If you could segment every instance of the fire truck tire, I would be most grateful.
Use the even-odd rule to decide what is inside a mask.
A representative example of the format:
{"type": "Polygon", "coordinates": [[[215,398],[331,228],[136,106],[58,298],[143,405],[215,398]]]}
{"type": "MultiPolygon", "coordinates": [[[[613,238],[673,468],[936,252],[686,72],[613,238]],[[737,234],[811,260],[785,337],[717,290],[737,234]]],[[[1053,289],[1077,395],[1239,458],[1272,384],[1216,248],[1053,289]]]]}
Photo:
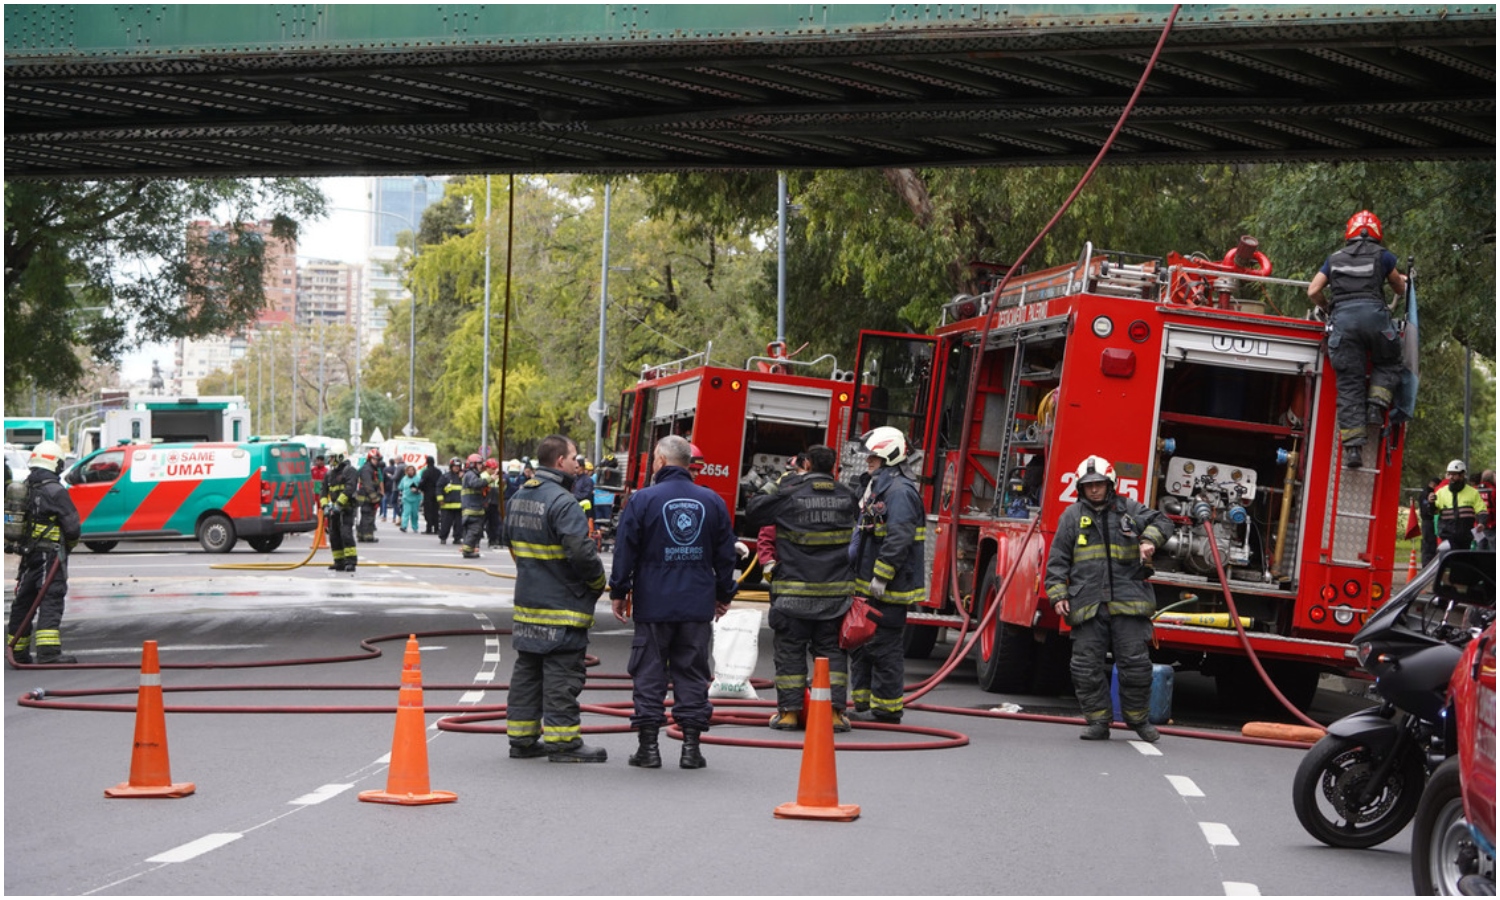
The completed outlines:
{"type": "MultiPolygon", "coordinates": [[[[994,693],[1028,693],[1032,687],[1033,661],[1036,645],[1030,629],[1005,623],[995,616],[989,659],[985,658],[981,641],[977,665],[978,684],[984,691],[994,693]]],[[[981,598],[976,614],[982,617],[992,605],[1001,602],[998,593],[1000,578],[990,566],[977,597],[981,598]]]]}
{"type": "Polygon", "coordinates": [[[938,627],[908,624],[904,627],[903,636],[903,657],[909,659],[925,659],[929,657],[936,644],[938,635],[938,627]]]}
{"type": "Polygon", "coordinates": [[[247,538],[247,541],[254,550],[261,553],[268,553],[273,552],[280,547],[285,536],[281,534],[272,535],[252,538],[247,538]]]}
{"type": "Polygon", "coordinates": [[[84,541],[85,546],[95,553],[108,553],[118,545],[119,541],[84,541]]]}
{"type": "Polygon", "coordinates": [[[196,536],[204,550],[213,553],[223,553],[231,551],[237,540],[233,524],[230,519],[220,514],[212,514],[203,518],[199,523],[196,536]]]}

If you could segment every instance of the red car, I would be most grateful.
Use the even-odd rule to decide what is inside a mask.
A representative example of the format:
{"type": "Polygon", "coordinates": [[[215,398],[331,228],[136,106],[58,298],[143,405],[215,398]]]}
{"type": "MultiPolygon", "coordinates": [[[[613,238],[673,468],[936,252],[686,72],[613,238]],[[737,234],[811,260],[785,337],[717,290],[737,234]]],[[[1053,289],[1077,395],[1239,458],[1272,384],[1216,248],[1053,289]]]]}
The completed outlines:
{"type": "Polygon", "coordinates": [[[1491,623],[1481,635],[1471,642],[1455,670],[1449,686],[1450,710],[1455,723],[1457,754],[1440,764],[1426,786],[1413,825],[1412,867],[1414,892],[1420,895],[1452,895],[1495,896],[1495,844],[1496,772],[1495,762],[1496,670],[1495,627],[1491,623]]]}

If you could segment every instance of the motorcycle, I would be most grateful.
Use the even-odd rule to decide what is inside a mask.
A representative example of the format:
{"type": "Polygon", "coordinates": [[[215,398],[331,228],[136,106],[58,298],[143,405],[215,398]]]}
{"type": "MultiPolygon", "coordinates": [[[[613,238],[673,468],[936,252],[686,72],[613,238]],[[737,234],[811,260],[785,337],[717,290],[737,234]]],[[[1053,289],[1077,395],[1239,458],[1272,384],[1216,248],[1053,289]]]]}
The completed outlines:
{"type": "Polygon", "coordinates": [[[1457,748],[1451,717],[1444,716],[1449,680],[1467,644],[1494,619],[1495,553],[1479,551],[1451,551],[1440,556],[1370,618],[1353,639],[1360,666],[1372,676],[1380,704],[1344,717],[1328,727],[1327,734],[1306,753],[1293,780],[1293,804],[1299,823],[1318,841],[1340,848],[1373,848],[1399,833],[1415,815],[1428,775],[1457,748]]]}

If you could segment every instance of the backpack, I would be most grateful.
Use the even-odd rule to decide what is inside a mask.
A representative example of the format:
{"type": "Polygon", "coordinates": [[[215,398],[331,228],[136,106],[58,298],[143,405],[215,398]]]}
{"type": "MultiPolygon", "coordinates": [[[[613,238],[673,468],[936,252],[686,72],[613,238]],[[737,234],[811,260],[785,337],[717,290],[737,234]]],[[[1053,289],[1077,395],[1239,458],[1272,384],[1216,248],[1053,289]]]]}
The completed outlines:
{"type": "Polygon", "coordinates": [[[30,539],[30,525],[32,517],[31,488],[29,478],[10,482],[5,487],[4,510],[5,508],[4,545],[5,552],[9,554],[24,554],[30,539]]]}

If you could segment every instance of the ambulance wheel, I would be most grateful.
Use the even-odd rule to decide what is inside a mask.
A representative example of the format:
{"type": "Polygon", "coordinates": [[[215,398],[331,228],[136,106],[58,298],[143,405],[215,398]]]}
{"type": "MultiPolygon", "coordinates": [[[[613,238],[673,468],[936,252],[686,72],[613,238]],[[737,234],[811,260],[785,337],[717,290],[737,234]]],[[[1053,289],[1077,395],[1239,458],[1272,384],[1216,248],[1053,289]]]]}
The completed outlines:
{"type": "Polygon", "coordinates": [[[925,659],[929,657],[937,641],[939,628],[932,626],[906,624],[903,631],[903,657],[910,659],[925,659]]]}
{"type": "MultiPolygon", "coordinates": [[[[1033,672],[1033,657],[1036,645],[1030,629],[1002,622],[996,617],[989,647],[989,659],[984,658],[985,642],[981,641],[977,668],[978,684],[984,691],[994,693],[1027,693],[1031,688],[1033,672]]],[[[998,595],[999,578],[993,570],[985,576],[979,596],[983,600],[979,607],[981,616],[993,604],[1000,602],[998,595]]]]}
{"type": "Polygon", "coordinates": [[[197,531],[197,539],[205,551],[213,553],[228,553],[234,546],[237,540],[232,522],[226,516],[214,514],[205,517],[199,524],[197,531]]]}
{"type": "Polygon", "coordinates": [[[118,545],[118,541],[84,541],[85,546],[95,553],[106,553],[112,550],[118,545]]]}
{"type": "Polygon", "coordinates": [[[284,535],[277,534],[269,536],[251,538],[247,538],[247,541],[256,552],[266,553],[275,552],[283,542],[284,535]]]}

